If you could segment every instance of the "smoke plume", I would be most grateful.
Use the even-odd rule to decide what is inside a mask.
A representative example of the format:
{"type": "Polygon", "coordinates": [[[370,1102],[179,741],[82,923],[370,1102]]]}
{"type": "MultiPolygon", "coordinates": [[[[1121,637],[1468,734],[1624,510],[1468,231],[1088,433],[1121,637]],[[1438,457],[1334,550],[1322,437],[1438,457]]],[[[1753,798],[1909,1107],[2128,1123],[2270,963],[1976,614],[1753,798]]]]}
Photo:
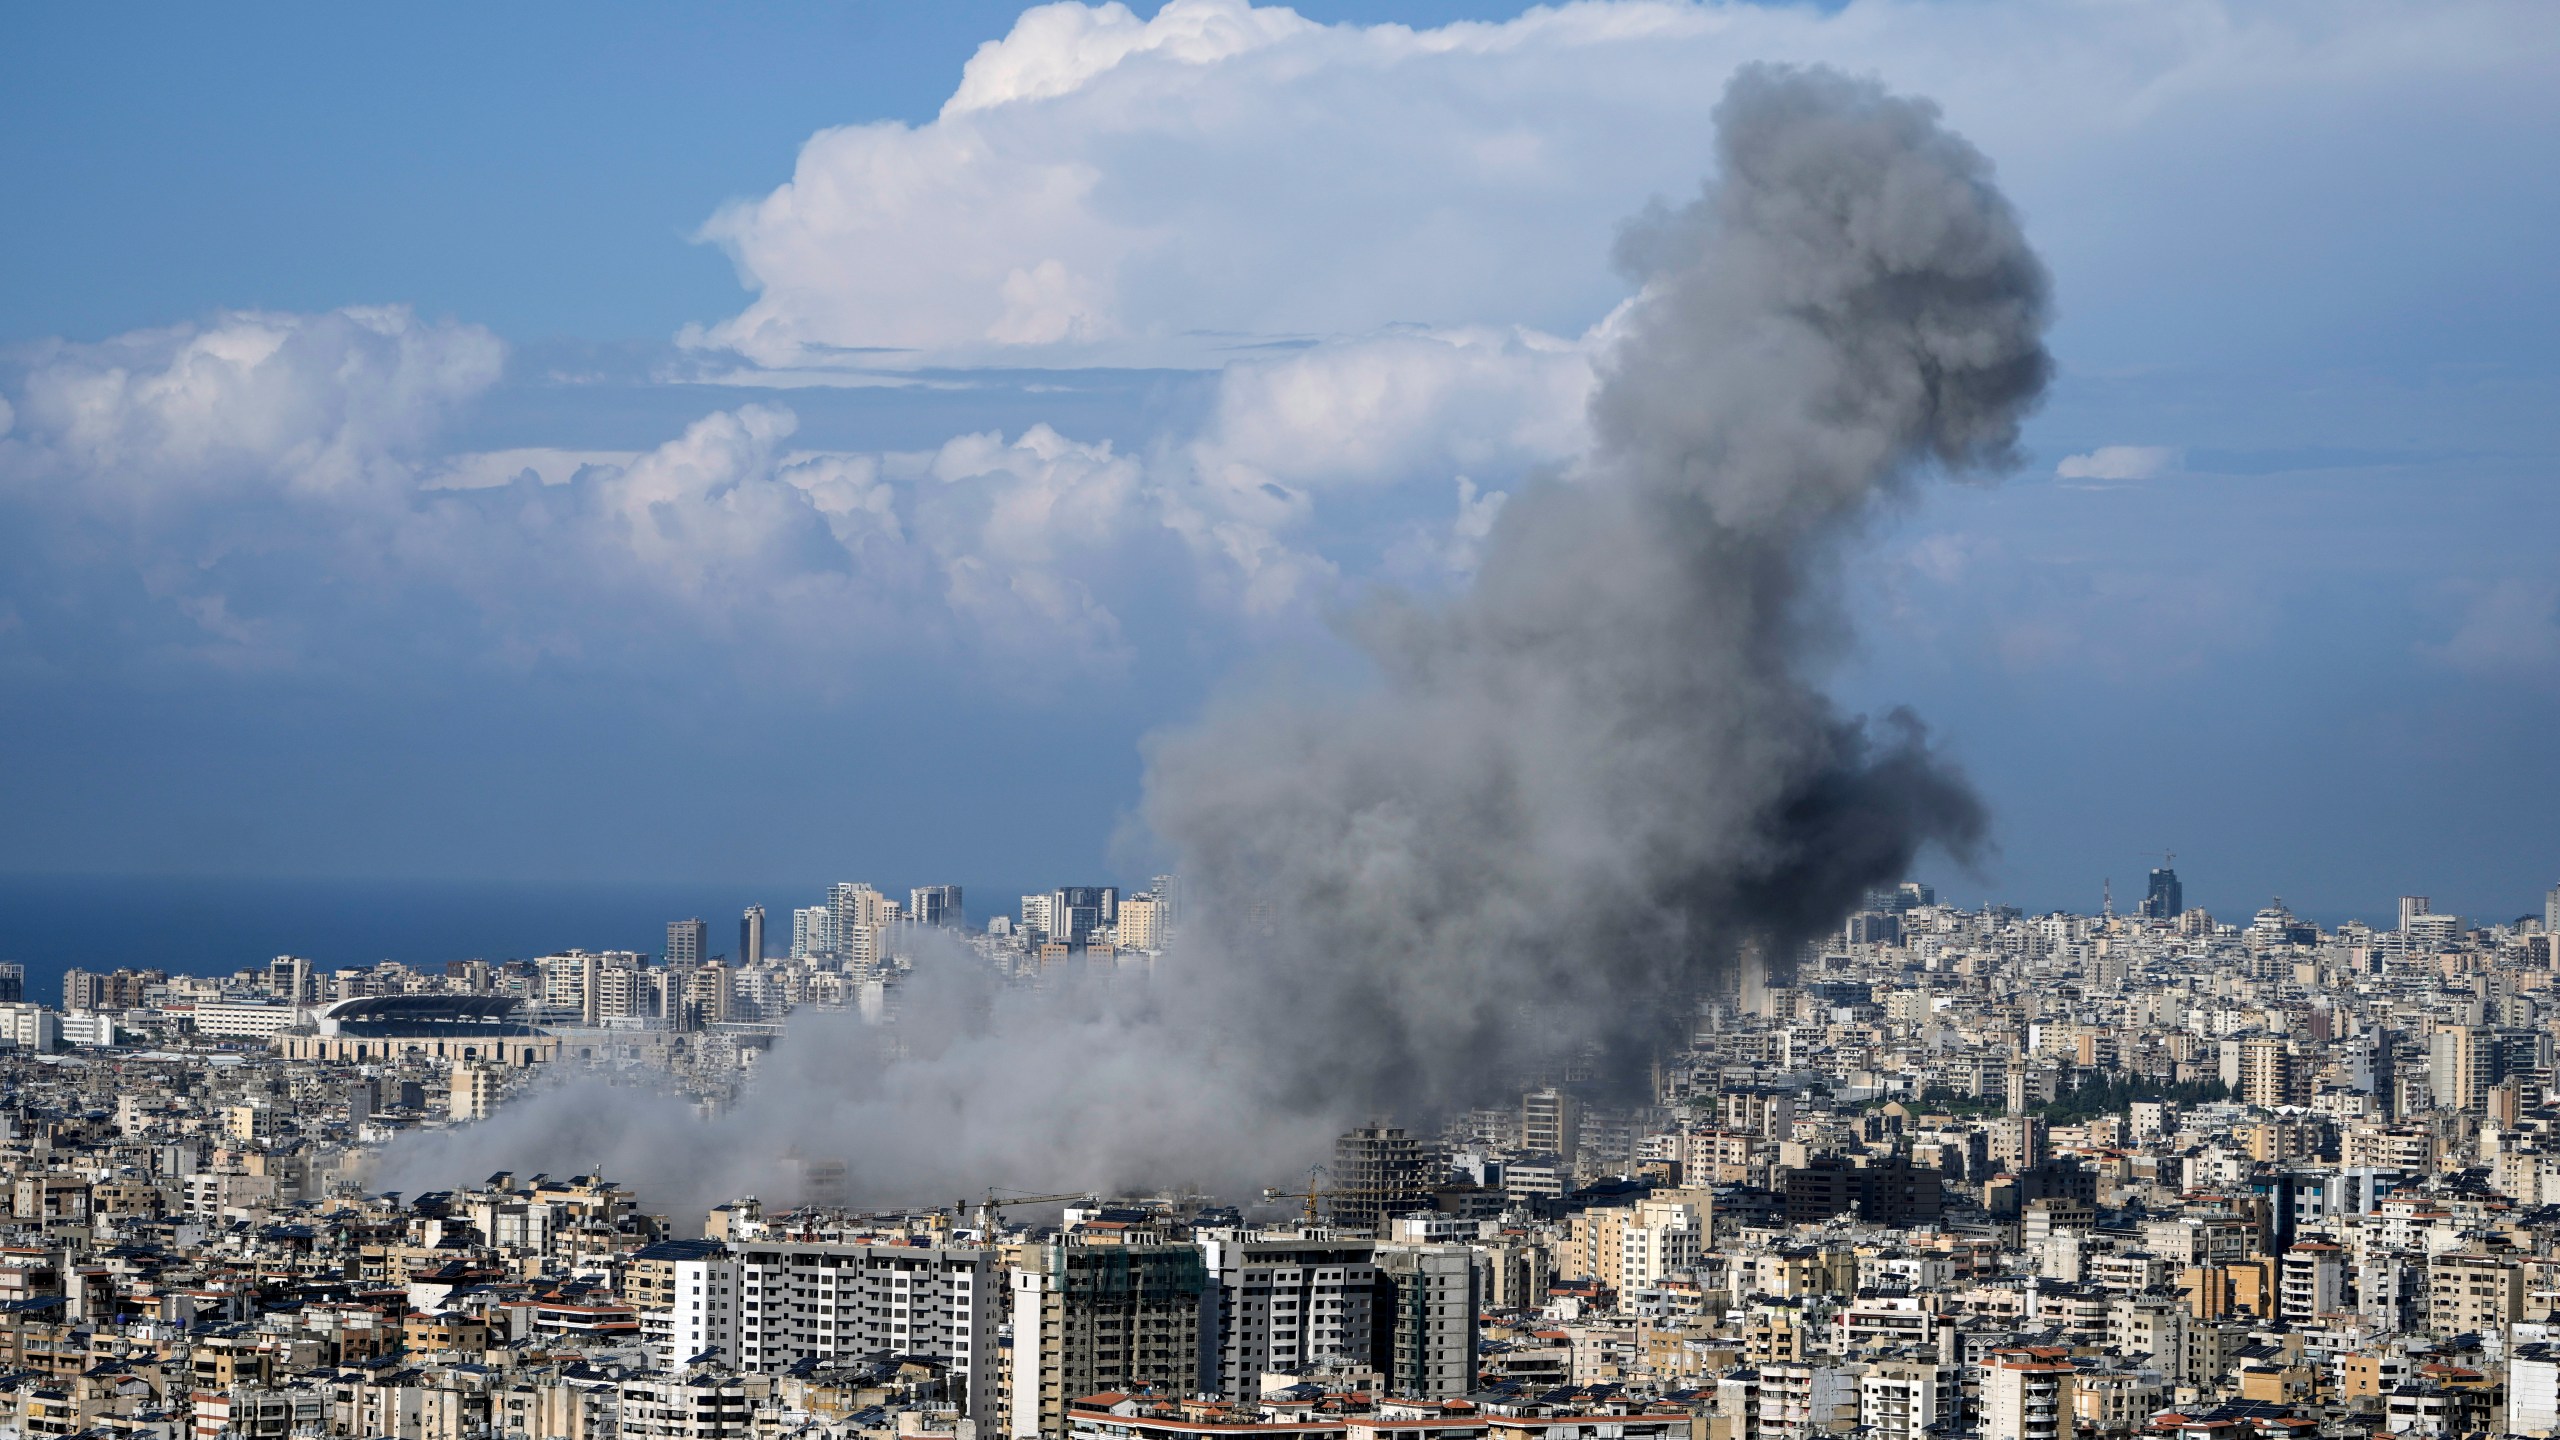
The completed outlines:
{"type": "MultiPolygon", "coordinates": [[[[1420,1123],[1562,1066],[1638,1075],[1747,946],[1775,956],[1840,920],[1866,888],[1898,879],[1924,845],[1968,853],[1985,830],[1981,806],[1907,713],[1872,722],[1840,713],[1819,686],[1847,639],[1837,591],[1846,553],[1868,521],[1926,475],[1998,471],[2047,378],[2048,282],[1980,153],[1940,126],[1934,106],[1826,71],[1755,67],[1736,75],[1717,113],[1720,175],[1686,208],[1655,207],[1625,229],[1618,258],[1636,285],[1591,407],[1591,459],[1521,491],[1501,513],[1471,590],[1444,601],[1382,595],[1344,623],[1372,672],[1358,688],[1240,692],[1151,748],[1144,814],[1183,874],[1186,928],[1149,983],[996,992],[950,974],[924,980],[896,1035],[904,1055],[798,1021],[754,1097],[715,1128],[679,1122],[600,1160],[740,1181],[789,1145],[851,1157],[858,1188],[887,1200],[981,1185],[1241,1184],[1283,1178],[1336,1128],[1375,1115],[1420,1123]]],[[[548,1146],[534,1161],[558,1170],[630,1112],[561,1094],[451,1141],[479,1151],[548,1146]]]]}

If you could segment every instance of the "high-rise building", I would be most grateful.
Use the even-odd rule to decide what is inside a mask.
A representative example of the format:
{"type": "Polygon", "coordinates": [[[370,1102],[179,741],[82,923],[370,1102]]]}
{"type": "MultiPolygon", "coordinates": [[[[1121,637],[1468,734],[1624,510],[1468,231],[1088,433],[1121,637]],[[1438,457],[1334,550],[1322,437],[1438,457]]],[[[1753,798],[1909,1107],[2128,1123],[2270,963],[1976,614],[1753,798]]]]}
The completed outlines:
{"type": "Polygon", "coordinates": [[[896,905],[868,883],[841,882],[830,888],[829,902],[834,954],[851,969],[865,970],[877,963],[879,932],[887,925],[896,905]]]}
{"type": "Polygon", "coordinates": [[[2164,866],[2150,870],[2146,897],[2139,907],[2140,916],[2147,919],[2172,920],[2184,912],[2182,885],[2174,869],[2164,866]]]}
{"type": "Polygon", "coordinates": [[[1119,904],[1115,935],[1116,944],[1123,950],[1158,951],[1162,948],[1169,928],[1165,922],[1165,907],[1154,895],[1131,896],[1119,904]]]}
{"type": "Polygon", "coordinates": [[[1923,1440],[1938,1429],[1941,1416],[1951,1416],[1961,1408],[1962,1391],[1958,1381],[1959,1367],[1921,1360],[1890,1360],[1871,1365],[1860,1380],[1860,1427],[1877,1440],[1923,1440]]]}
{"type": "MultiPolygon", "coordinates": [[[[166,973],[157,970],[137,971],[119,969],[110,973],[100,974],[76,970],[65,971],[62,1010],[77,1013],[115,1012],[144,1006],[150,986],[167,981],[166,973]]],[[[23,974],[21,970],[20,985],[23,991],[23,974]]]]}
{"type": "Polygon", "coordinates": [[[678,1368],[697,1355],[714,1354],[724,1366],[770,1374],[806,1360],[839,1361],[875,1354],[910,1355],[948,1363],[964,1413],[993,1420],[991,1408],[997,1323],[1003,1301],[990,1252],[983,1249],[854,1243],[788,1243],[749,1237],[725,1249],[711,1242],[681,1241],[640,1251],[634,1262],[665,1252],[672,1275],[666,1306],[643,1313],[644,1332],[663,1367],[678,1368]]]}
{"type": "Polygon", "coordinates": [[[835,949],[831,911],[823,906],[796,908],[792,913],[792,935],[790,959],[807,960],[829,956],[835,949]]]}
{"type": "Polygon", "coordinates": [[[2462,938],[2462,921],[2459,915],[2429,911],[2409,917],[2403,928],[2408,950],[2417,953],[2437,953],[2453,948],[2462,938]]]}
{"type": "Polygon", "coordinates": [[[2560,935],[2560,885],[2556,885],[2546,892],[2543,920],[2546,933],[2560,935]]]}
{"type": "Polygon", "coordinates": [[[2059,1352],[1996,1352],[1983,1373],[1981,1440],[2069,1440],[2075,1429],[2074,1367],[2059,1352]]]}
{"type": "Polygon", "coordinates": [[[634,951],[608,951],[596,956],[596,990],[595,1009],[599,1019],[638,1018],[647,1012],[647,969],[645,957],[634,951]]]}
{"type": "Polygon", "coordinates": [[[1048,938],[1052,930],[1052,898],[1049,894],[1023,895],[1020,901],[1020,920],[1030,942],[1037,943],[1048,938]]]}
{"type": "Polygon", "coordinates": [[[1552,1154],[1569,1161],[1579,1152],[1579,1103],[1568,1093],[1551,1087],[1529,1092],[1523,1097],[1521,1140],[1522,1148],[1530,1153],[1552,1154]]]}
{"type": "Polygon", "coordinates": [[[941,926],[958,926],[964,924],[962,887],[955,885],[936,885],[911,888],[907,917],[919,924],[941,926]]]}
{"type": "Polygon", "coordinates": [[[1848,1156],[1810,1156],[1803,1167],[1785,1167],[1776,1185],[1785,1198],[1787,1220],[1792,1224],[1817,1222],[1832,1215],[1853,1214],[1870,1224],[1900,1228],[1938,1224],[1944,1212],[1943,1173],[1933,1168],[1915,1167],[1900,1157],[1853,1162],[1848,1156]]]}
{"type": "Polygon", "coordinates": [[[2253,1037],[2240,1041],[2237,1094],[2246,1103],[2270,1108],[2309,1103],[2308,1068],[2297,1064],[2285,1041],[2274,1037],[2253,1037]]]}
{"type": "Polygon", "coordinates": [[[504,1071],[500,1067],[479,1061],[462,1061],[455,1064],[451,1072],[449,1113],[454,1121],[463,1124],[485,1119],[494,1111],[504,1071]]]}
{"type": "Polygon", "coordinates": [[[308,1004],[316,1000],[317,994],[311,962],[305,957],[278,955],[270,961],[268,969],[268,989],[280,1003],[292,1005],[308,1004]]]}
{"type": "Polygon", "coordinates": [[[1431,1208],[1422,1151],[1413,1138],[1400,1128],[1371,1126],[1347,1132],[1337,1139],[1330,1183],[1323,1192],[1329,1218],[1337,1225],[1378,1231],[1391,1216],[1431,1208]]]}
{"type": "Polygon", "coordinates": [[[2493,1034],[2481,1027],[2448,1025],[2439,1027],[2430,1038],[2429,1056],[2430,1062],[2429,1081],[2435,1104],[2448,1109],[2479,1111],[2483,1106],[2488,1088],[2502,1078],[2497,1069],[2498,1050],[2493,1034]]]}
{"type": "Polygon", "coordinates": [[[670,967],[698,965],[708,955],[708,926],[699,917],[668,923],[664,961],[670,967]]]}
{"type": "Polygon", "coordinates": [[[1384,1377],[1386,1394],[1401,1398],[1440,1400],[1461,1398],[1477,1388],[1478,1317],[1482,1298],[1474,1254],[1468,1246],[1453,1244],[1386,1244],[1374,1251],[1378,1285],[1372,1302],[1373,1366],[1384,1377]]]}
{"type": "Polygon", "coordinates": [[[2525,1318],[2524,1270],[2506,1255],[2470,1250],[2436,1253],[2427,1259],[2427,1328],[2440,1336],[2501,1333],[2509,1323],[2525,1318]]]}
{"type": "Polygon", "coordinates": [[[1203,1304],[1200,1389],[1230,1398],[1258,1396],[1262,1374],[1299,1371],[1322,1364],[1366,1363],[1373,1357],[1372,1304],[1377,1284],[1371,1241],[1209,1239],[1200,1243],[1210,1280],[1203,1304]]]}
{"type": "Polygon", "coordinates": [[[660,1010],[670,1028],[684,1033],[733,1019],[734,972],[716,961],[686,966],[671,965],[659,972],[660,1010]]]}
{"type": "Polygon", "coordinates": [[[1073,946],[1083,946],[1096,930],[1116,922],[1117,887],[1061,887],[1051,893],[1049,908],[1048,938],[1073,946]]]}
{"type": "Polygon", "coordinates": [[[2344,1261],[2339,1246],[2325,1242],[2301,1242],[2284,1251],[2280,1262],[2279,1315],[2288,1325],[2309,1328],[2340,1307],[2343,1291],[2344,1261]]]}
{"type": "Polygon", "coordinates": [[[0,1003],[22,1003],[25,999],[24,966],[16,962],[0,962],[0,1003]]]}
{"type": "Polygon", "coordinates": [[[2404,934],[2409,932],[2413,920],[2430,912],[2430,898],[2423,896],[2402,896],[2399,900],[2398,930],[2404,934]]]}
{"type": "Polygon", "coordinates": [[[765,957],[765,926],[766,912],[762,905],[746,907],[742,915],[740,929],[740,943],[735,962],[742,967],[760,963],[765,957]]]}
{"type": "Polygon", "coordinates": [[[1171,1245],[1048,1245],[1028,1247],[1012,1267],[1011,1407],[1004,1432],[1014,1440],[1065,1436],[1067,1404],[1090,1393],[1151,1387],[1168,1394],[1190,1394],[1199,1385],[1202,1299],[1208,1280],[1200,1249],[1192,1244],[1171,1245]]]}

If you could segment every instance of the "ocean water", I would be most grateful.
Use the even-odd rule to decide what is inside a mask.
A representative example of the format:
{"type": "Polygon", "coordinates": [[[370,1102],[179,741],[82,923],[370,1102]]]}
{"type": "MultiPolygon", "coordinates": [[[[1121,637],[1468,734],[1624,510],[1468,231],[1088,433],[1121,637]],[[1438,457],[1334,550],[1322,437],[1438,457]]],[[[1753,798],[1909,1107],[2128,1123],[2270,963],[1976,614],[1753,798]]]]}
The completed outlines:
{"type": "MultiPolygon", "coordinates": [[[[392,959],[424,969],[463,958],[521,959],[574,947],[661,952],[668,922],[698,916],[707,922],[714,953],[736,953],[739,915],[750,904],[765,906],[767,953],[788,953],[791,908],[822,903],[823,884],[569,883],[241,879],[0,875],[0,959],[26,966],[28,998],[58,1005],[63,971],[156,968],[176,973],[219,974],[262,965],[279,953],[307,956],[323,971],[392,959]]],[[[1020,891],[965,887],[971,923],[1012,911],[1020,891]]]]}

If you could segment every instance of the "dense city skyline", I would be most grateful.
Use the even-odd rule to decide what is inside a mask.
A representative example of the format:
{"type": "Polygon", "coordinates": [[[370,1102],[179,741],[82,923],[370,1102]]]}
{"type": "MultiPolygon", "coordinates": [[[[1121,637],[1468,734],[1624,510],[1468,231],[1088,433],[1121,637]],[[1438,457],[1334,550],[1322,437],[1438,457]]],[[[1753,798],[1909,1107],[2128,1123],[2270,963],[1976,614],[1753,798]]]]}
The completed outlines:
{"type": "Polygon", "coordinates": [[[1605,7],[1521,20],[1508,5],[1307,6],[1322,30],[1237,4],[1134,16],[993,6],[782,8],[712,26],[671,8],[407,17],[276,10],[100,37],[100,11],[13,16],[10,187],[48,221],[0,241],[28,283],[0,302],[0,510],[13,537],[0,595],[14,874],[758,883],[861,873],[1145,875],[1164,863],[1134,824],[1144,743],[1265,666],[1355,670],[1323,622],[1371,583],[1461,589],[1499,500],[1583,447],[1578,409],[1598,326],[1628,291],[1607,256],[1619,220],[1710,170],[1703,109],[1741,59],[1829,59],[1933,98],[1990,156],[2056,276],[2058,377],[2003,485],[1939,489],[1870,523],[1833,689],[1856,710],[1913,704],[1985,797],[1994,823],[1979,877],[1924,859],[1948,893],[2071,905],[2172,847],[2230,903],[2269,894],[2329,916],[2417,887],[2479,912],[2546,879],[2560,635],[2538,547],[2552,508],[2548,168],[2507,163],[2552,140],[2550,27],[2509,5],[1988,10],[1901,2],[1829,9],[1629,10],[1642,41],[1608,39],[1605,7]],[[882,216],[861,266],[807,268],[857,233],[779,184],[869,163],[865,150],[943,179],[882,216]],[[984,208],[1042,175],[1081,176],[1027,232],[984,208]],[[1146,130],[1199,82],[1236,98],[1216,127],[1146,130]],[[187,395],[227,395],[237,426],[188,429],[187,395]],[[1171,189],[1162,176],[1251,171],[1265,189],[1171,189]],[[933,172],[973,136],[988,168],[933,172]],[[935,277],[888,294],[864,266],[935,277]]]}
{"type": "Polygon", "coordinates": [[[0,19],[0,265],[0,512],[0,1440],[2560,1440],[2560,585],[2557,581],[2560,25],[2531,0],[1845,0],[1355,0],[728,7],[470,4],[435,8],[13,9],[0,19]]]}

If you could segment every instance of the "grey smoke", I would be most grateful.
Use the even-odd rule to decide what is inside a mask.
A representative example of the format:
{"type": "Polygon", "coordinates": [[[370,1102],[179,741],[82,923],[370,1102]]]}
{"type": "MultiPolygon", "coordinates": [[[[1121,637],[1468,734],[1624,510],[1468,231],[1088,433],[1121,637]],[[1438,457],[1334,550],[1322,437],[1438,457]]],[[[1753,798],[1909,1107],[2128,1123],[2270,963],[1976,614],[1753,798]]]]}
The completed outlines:
{"type": "MultiPolygon", "coordinates": [[[[882,1037],[799,1023],[752,1099],[715,1129],[659,1121],[606,1161],[631,1178],[692,1176],[695,1196],[745,1188],[788,1145],[849,1156],[867,1194],[904,1201],[982,1185],[1245,1184],[1284,1179],[1344,1123],[1379,1115],[1419,1124],[1568,1063],[1608,1078],[1640,1075],[1747,945],[1777,956],[1841,919],[1865,889],[1898,879],[1926,845],[1969,855],[1985,832],[1983,808],[1907,713],[1870,721],[1841,713],[1820,686],[1848,639],[1838,593],[1845,557],[1867,524],[1929,474],[1986,475],[2012,464],[2019,422],[2047,382],[2048,279],[1978,151],[1940,126],[1935,106],[1824,70],[1758,66],[1737,74],[1717,112],[1720,176],[1685,208],[1656,207],[1626,228],[1618,257],[1638,286],[1590,409],[1596,446],[1585,466],[1524,488],[1502,512],[1471,590],[1445,601],[1384,594],[1344,624],[1371,671],[1358,688],[1237,692],[1151,747],[1143,813],[1184,874],[1190,924],[1150,984],[984,993],[952,957],[918,993],[935,1019],[898,1027],[901,1058],[878,1053],[882,1037]]],[[[573,1088],[447,1143],[555,1170],[636,1111],[571,1099],[573,1088]]]]}

